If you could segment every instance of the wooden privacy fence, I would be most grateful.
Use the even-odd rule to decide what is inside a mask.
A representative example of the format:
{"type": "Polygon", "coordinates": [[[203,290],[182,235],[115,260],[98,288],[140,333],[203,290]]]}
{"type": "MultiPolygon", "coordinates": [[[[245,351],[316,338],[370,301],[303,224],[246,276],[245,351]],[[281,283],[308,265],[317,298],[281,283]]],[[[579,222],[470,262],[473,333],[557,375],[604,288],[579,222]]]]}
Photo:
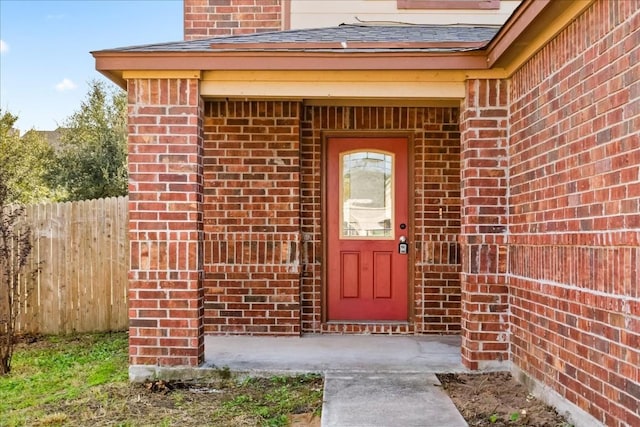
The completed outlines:
{"type": "Polygon", "coordinates": [[[129,249],[128,238],[128,197],[119,197],[86,201],[31,205],[25,207],[25,220],[31,226],[33,247],[28,264],[30,271],[38,270],[33,278],[24,277],[21,285],[23,290],[27,290],[27,297],[20,306],[17,329],[22,333],[63,334],[75,332],[126,330],[128,323],[127,293],[128,287],[129,249]]]}

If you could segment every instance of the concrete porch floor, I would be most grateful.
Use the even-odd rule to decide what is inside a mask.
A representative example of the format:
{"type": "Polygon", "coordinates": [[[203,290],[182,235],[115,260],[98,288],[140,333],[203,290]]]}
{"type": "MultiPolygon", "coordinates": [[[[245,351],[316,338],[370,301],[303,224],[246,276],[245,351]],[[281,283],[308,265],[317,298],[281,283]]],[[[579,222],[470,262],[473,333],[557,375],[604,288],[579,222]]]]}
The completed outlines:
{"type": "Polygon", "coordinates": [[[461,336],[399,336],[377,335],[305,335],[301,337],[213,336],[205,336],[205,365],[209,367],[228,367],[234,371],[257,372],[289,372],[293,373],[316,372],[352,372],[426,373],[467,372],[466,368],[462,365],[460,353],[461,336]]]}
{"type": "Polygon", "coordinates": [[[205,366],[218,368],[227,367],[234,371],[246,372],[250,374],[283,373],[287,374],[315,372],[323,374],[325,379],[321,423],[321,427],[385,427],[396,425],[411,427],[463,427],[468,426],[451,400],[441,388],[435,372],[466,372],[460,357],[461,338],[457,336],[398,336],[364,335],[306,335],[301,337],[206,336],[205,341],[205,366]]]}

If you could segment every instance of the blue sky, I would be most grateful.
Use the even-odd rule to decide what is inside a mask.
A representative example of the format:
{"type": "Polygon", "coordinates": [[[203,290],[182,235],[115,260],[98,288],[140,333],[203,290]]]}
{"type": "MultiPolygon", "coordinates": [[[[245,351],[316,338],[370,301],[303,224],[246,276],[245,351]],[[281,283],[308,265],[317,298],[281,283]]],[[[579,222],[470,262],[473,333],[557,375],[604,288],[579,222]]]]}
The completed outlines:
{"type": "Polygon", "coordinates": [[[88,90],[88,82],[94,79],[106,80],[95,68],[95,62],[89,51],[140,44],[182,40],[182,0],[77,0],[57,1],[35,0],[0,0],[0,109],[19,116],[18,127],[22,133],[32,128],[43,130],[52,130],[63,123],[80,105],[88,90]]]}

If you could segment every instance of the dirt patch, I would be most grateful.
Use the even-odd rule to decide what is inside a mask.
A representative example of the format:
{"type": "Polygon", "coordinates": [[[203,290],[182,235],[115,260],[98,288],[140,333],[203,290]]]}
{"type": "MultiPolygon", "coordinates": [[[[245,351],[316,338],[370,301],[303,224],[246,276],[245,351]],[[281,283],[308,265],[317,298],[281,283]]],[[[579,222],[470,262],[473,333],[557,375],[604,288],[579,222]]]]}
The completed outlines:
{"type": "Polygon", "coordinates": [[[551,407],[538,400],[528,392],[525,386],[515,381],[509,373],[501,372],[497,373],[469,374],[440,374],[438,377],[444,389],[450,396],[470,427],[481,426],[501,427],[506,426],[570,427],[569,423],[551,407]]]}
{"type": "Polygon", "coordinates": [[[318,415],[311,413],[307,413],[305,414],[298,414],[290,415],[289,418],[290,427],[321,427],[321,419],[318,415]]]}

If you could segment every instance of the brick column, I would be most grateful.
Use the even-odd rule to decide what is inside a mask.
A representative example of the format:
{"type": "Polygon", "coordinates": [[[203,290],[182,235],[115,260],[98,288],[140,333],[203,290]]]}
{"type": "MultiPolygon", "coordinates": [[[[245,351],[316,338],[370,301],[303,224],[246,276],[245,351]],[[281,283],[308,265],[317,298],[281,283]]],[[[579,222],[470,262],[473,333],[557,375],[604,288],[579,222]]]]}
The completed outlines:
{"type": "Polygon", "coordinates": [[[462,360],[469,369],[481,369],[509,359],[509,312],[506,270],[508,218],[507,193],[508,151],[508,121],[507,82],[500,80],[471,80],[467,82],[466,96],[461,113],[461,196],[462,202],[460,243],[462,255],[461,289],[462,293],[462,360]]]}
{"type": "Polygon", "coordinates": [[[133,79],[128,81],[129,123],[129,220],[131,259],[129,279],[130,365],[183,366],[198,366],[203,360],[204,350],[203,325],[202,250],[202,149],[202,118],[203,104],[199,94],[199,83],[197,79],[133,79]]]}

